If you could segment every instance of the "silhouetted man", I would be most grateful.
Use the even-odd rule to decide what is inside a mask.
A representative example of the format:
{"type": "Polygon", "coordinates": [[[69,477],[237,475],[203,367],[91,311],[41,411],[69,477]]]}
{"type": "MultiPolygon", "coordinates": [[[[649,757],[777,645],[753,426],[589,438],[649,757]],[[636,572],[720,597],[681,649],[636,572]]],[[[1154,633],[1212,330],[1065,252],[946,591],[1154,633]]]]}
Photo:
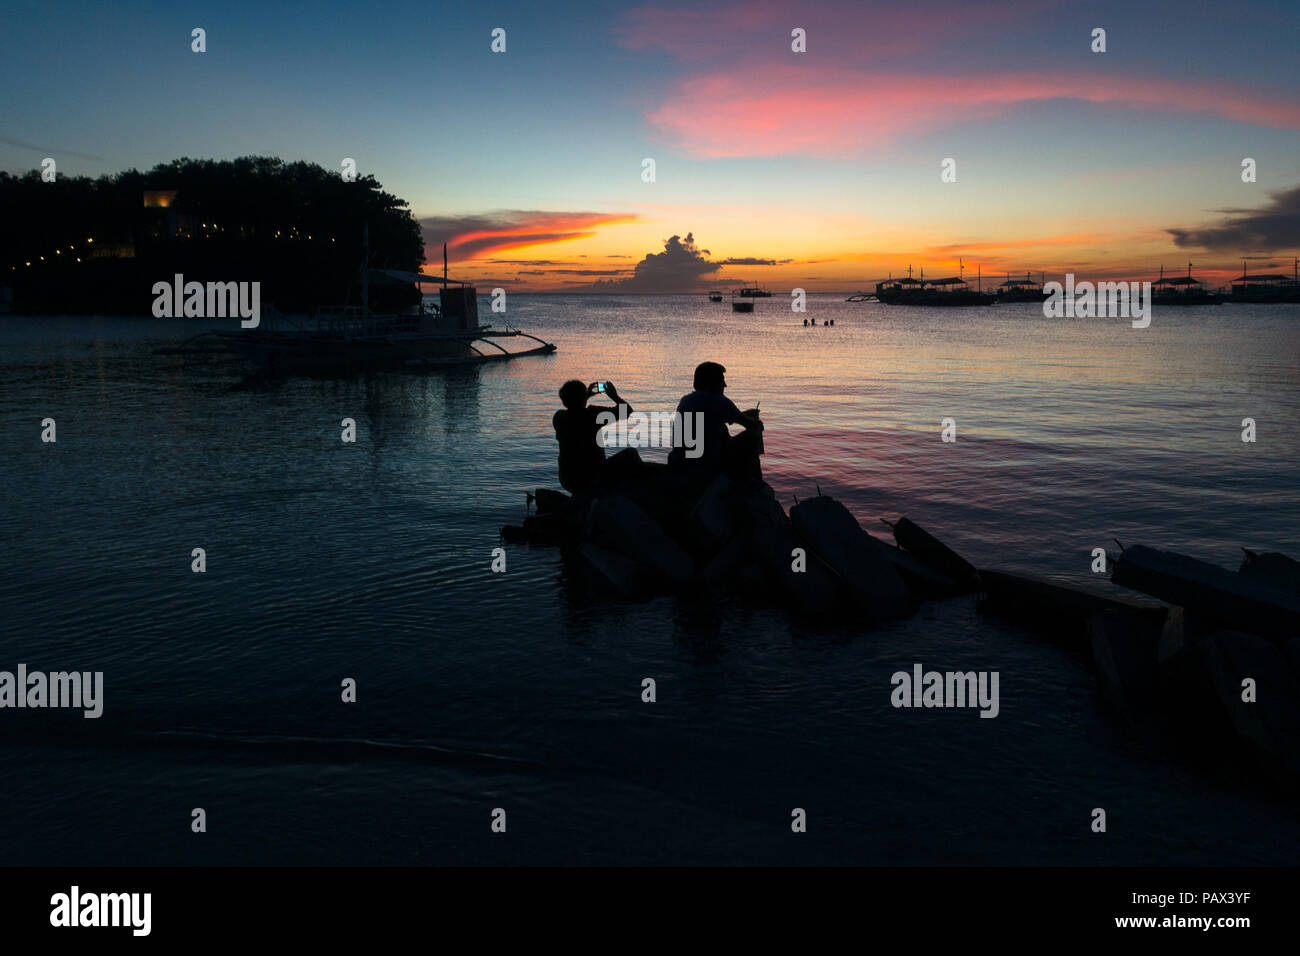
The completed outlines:
{"type": "Polygon", "coordinates": [[[586,384],[578,380],[569,380],[559,389],[559,396],[564,407],[553,414],[553,425],[559,445],[559,474],[561,485],[577,497],[591,497],[610,481],[630,474],[641,462],[635,449],[624,449],[606,463],[605,450],[598,438],[602,426],[598,421],[599,414],[610,413],[618,417],[620,404],[628,406],[625,414],[630,415],[633,410],[629,404],[622,400],[612,382],[607,382],[603,393],[616,402],[615,406],[588,406],[588,399],[598,392],[598,383],[586,384]]]}
{"type": "Polygon", "coordinates": [[[687,457],[675,435],[674,447],[669,456],[669,464],[682,469],[696,487],[701,487],[716,474],[725,474],[734,480],[762,479],[759,457],[763,450],[761,433],[764,427],[755,408],[743,412],[723,394],[727,386],[724,365],[706,361],[696,367],[693,381],[694,391],[684,396],[677,407],[679,418],[699,413],[703,415],[703,427],[699,434],[702,454],[694,459],[687,457]],[[728,429],[728,424],[740,424],[745,430],[733,438],[728,429]]]}

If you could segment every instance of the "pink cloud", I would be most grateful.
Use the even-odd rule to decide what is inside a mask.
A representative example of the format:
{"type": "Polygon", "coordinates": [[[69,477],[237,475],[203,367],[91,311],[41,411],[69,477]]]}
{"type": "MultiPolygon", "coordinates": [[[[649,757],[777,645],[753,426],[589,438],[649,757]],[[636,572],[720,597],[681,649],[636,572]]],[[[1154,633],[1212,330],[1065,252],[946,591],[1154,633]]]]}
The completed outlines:
{"type": "Polygon", "coordinates": [[[761,70],[743,67],[715,71],[683,81],[664,103],[646,113],[648,122],[665,138],[691,156],[704,157],[811,155],[838,157],[857,155],[905,135],[949,123],[984,119],[1006,113],[1019,105],[1054,99],[1071,99],[1132,109],[1211,114],[1237,122],[1287,129],[1300,129],[1300,104],[1293,99],[1221,84],[1196,83],[1109,74],[1044,72],[993,72],[970,76],[925,74],[871,73],[847,68],[766,64],[761,70]]]}

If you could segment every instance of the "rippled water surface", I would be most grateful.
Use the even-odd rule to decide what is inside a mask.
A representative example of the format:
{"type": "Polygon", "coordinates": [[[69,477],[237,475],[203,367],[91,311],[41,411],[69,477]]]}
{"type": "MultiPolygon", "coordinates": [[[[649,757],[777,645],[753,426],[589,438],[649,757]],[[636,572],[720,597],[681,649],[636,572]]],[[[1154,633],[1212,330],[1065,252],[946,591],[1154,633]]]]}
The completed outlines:
{"type": "Polygon", "coordinates": [[[0,668],[103,670],[107,704],[99,721],[60,711],[0,711],[0,840],[7,863],[1152,863],[1295,863],[1295,809],[1228,754],[1199,754],[1111,715],[1099,696],[1087,654],[981,618],[971,597],[926,605],[914,619],[879,629],[812,626],[774,610],[661,598],[642,603],[592,603],[570,586],[556,550],[511,546],[505,575],[488,569],[499,527],[523,517],[525,489],[556,484],[551,415],[563,380],[610,378],[639,409],[673,409],[699,360],[723,361],[738,405],[763,404],[767,477],[785,505],[821,490],[843,500],[868,528],[906,513],[982,566],[998,565],[1088,580],[1091,549],[1117,539],[1174,548],[1235,568],[1243,546],[1300,554],[1300,309],[1268,306],[1159,310],[1145,331],[1120,320],[1045,320],[1033,305],[957,310],[896,309],[811,296],[808,329],[779,297],[746,316],[695,297],[510,297],[511,321],[558,344],[556,355],[481,368],[333,380],[247,381],[226,360],[153,356],[203,325],[117,318],[0,319],[0,668]],[[893,710],[889,675],[912,666],[1000,671],[1001,713],[991,721],[970,710],[893,710]],[[1108,809],[1110,832],[1090,833],[1090,810],[1108,809]],[[791,808],[807,809],[809,833],[790,833],[791,808]],[[492,808],[508,810],[507,835],[489,832],[492,808]],[[208,833],[190,833],[191,808],[207,810],[208,833]],[[358,703],[340,703],[342,678],[357,680],[358,703]],[[357,420],[357,444],[339,441],[343,417],[357,420]],[[656,678],[658,702],[640,702],[642,678],[656,678]],[[940,420],[956,419],[958,442],[940,442],[940,420]],[[39,441],[43,418],[57,420],[57,444],[39,441]],[[207,573],[189,571],[194,547],[207,549],[207,573]],[[1240,441],[1244,417],[1256,419],[1258,442],[1240,441]]]}

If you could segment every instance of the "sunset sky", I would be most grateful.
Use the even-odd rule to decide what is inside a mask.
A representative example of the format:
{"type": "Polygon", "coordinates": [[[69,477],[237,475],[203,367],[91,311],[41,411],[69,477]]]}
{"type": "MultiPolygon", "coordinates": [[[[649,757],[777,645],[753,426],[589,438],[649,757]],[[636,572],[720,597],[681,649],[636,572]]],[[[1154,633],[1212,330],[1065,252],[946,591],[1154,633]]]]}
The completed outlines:
{"type": "Polygon", "coordinates": [[[1242,2],[1231,15],[1192,3],[732,3],[510,4],[15,3],[7,5],[0,45],[0,168],[22,173],[52,155],[62,173],[97,175],[181,158],[270,154],[339,168],[344,156],[409,202],[424,228],[431,265],[449,243],[452,276],[517,290],[688,291],[755,281],[775,289],[850,290],[912,265],[934,276],[979,269],[1000,282],[1004,271],[1137,278],[1188,267],[1214,283],[1242,270],[1289,272],[1300,247],[1300,5],[1242,2]],[[207,30],[207,53],[190,52],[192,28],[207,30]],[[1090,51],[1095,27],[1106,29],[1107,53],[1090,51]],[[955,158],[957,182],[941,182],[940,163],[955,158]],[[1242,183],[1241,162],[1256,160],[1258,182],[1242,183]],[[807,53],[790,50],[794,28],[806,30],[807,53]],[[506,53],[489,49],[497,26],[506,30],[506,53]],[[641,180],[644,158],[655,160],[655,182],[641,180]]]}

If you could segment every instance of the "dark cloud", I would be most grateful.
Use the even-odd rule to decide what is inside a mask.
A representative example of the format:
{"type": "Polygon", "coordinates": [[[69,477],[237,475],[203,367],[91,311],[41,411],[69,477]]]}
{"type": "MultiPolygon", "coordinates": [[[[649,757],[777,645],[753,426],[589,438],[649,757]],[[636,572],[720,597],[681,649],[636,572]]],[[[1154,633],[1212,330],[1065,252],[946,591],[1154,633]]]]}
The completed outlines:
{"type": "Polygon", "coordinates": [[[1249,249],[1262,250],[1278,250],[1300,248],[1300,186],[1272,194],[1268,205],[1257,209],[1231,209],[1219,210],[1226,215],[1218,224],[1189,229],[1171,228],[1167,230],[1173,237],[1178,247],[1192,247],[1221,252],[1249,249]]]}
{"type": "Polygon", "coordinates": [[[576,263],[556,260],[532,260],[504,259],[490,258],[482,261],[496,265],[508,265],[553,266],[576,265],[576,263]]]}
{"type": "Polygon", "coordinates": [[[716,285],[743,281],[725,279],[717,275],[724,265],[769,265],[791,261],[759,258],[735,258],[716,260],[710,258],[710,250],[697,247],[693,234],[688,232],[684,239],[676,234],[665,240],[663,252],[649,253],[634,267],[631,276],[621,279],[600,281],[589,287],[594,291],[620,291],[666,293],[695,291],[705,285],[716,285]]]}
{"type": "Polygon", "coordinates": [[[635,267],[631,276],[623,279],[597,282],[594,287],[606,291],[670,292],[688,291],[697,287],[705,277],[717,273],[722,264],[707,259],[708,251],[697,248],[692,232],[684,238],[674,235],[665,240],[663,252],[647,254],[635,267]]]}

